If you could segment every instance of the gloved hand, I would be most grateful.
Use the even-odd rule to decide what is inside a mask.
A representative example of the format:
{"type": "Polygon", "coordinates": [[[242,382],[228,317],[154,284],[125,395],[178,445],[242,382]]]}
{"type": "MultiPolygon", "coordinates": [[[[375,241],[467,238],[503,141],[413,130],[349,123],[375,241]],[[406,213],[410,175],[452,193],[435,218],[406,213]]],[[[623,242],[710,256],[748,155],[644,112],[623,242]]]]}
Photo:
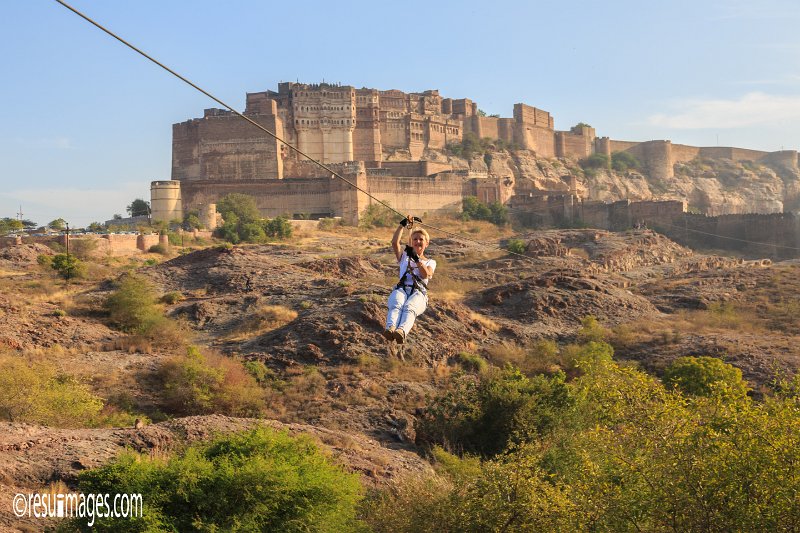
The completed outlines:
{"type": "Polygon", "coordinates": [[[399,224],[404,228],[409,226],[409,225],[413,227],[413,224],[417,222],[421,223],[423,221],[418,217],[414,216],[414,217],[409,216],[401,220],[399,224]]]}
{"type": "Polygon", "coordinates": [[[405,246],[405,251],[408,257],[412,260],[416,262],[419,262],[419,257],[413,248],[409,245],[405,246]]]}

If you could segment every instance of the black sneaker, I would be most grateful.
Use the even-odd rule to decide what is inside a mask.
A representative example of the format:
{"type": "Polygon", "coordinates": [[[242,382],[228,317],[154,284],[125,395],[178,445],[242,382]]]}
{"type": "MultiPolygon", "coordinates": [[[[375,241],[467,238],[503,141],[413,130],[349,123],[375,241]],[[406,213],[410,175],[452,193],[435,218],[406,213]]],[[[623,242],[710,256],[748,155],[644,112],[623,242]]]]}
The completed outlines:
{"type": "Polygon", "coordinates": [[[404,330],[400,329],[396,329],[393,333],[393,337],[395,341],[399,344],[403,344],[405,340],[405,335],[406,337],[404,330]]]}

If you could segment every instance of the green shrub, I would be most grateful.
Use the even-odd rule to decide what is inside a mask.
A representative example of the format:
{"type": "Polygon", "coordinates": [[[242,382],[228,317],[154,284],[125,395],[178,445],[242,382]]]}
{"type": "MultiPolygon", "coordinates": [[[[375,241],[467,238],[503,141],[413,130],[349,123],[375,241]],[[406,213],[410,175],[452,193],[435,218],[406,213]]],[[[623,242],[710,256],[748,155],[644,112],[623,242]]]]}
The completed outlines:
{"type": "Polygon", "coordinates": [[[374,532],[381,533],[400,533],[477,531],[520,531],[525,532],[590,530],[576,513],[576,506],[570,501],[567,487],[552,480],[552,475],[540,467],[538,456],[523,449],[482,463],[470,457],[459,458],[436,448],[432,451],[436,461],[434,474],[406,475],[393,484],[391,488],[378,491],[365,501],[363,515],[374,532]]]}
{"type": "Polygon", "coordinates": [[[34,423],[60,427],[85,426],[95,419],[103,406],[103,400],[92,393],[88,387],[70,376],[57,373],[54,364],[46,362],[29,362],[20,355],[0,357],[0,420],[34,423]]]}
{"type": "MultiPolygon", "coordinates": [[[[362,496],[358,477],[331,463],[306,436],[293,437],[267,428],[260,428],[243,433],[221,436],[209,443],[194,444],[181,453],[165,459],[126,453],[108,465],[80,473],[79,488],[82,493],[142,493],[145,507],[141,517],[129,519],[98,518],[95,527],[102,531],[230,531],[343,532],[364,530],[356,516],[356,507],[362,496]]],[[[82,519],[73,522],[74,527],[87,531],[93,529],[82,519]]]]}
{"type": "Polygon", "coordinates": [[[214,236],[235,244],[242,242],[253,243],[262,243],[270,239],[285,239],[291,237],[293,230],[292,226],[288,219],[280,216],[273,219],[265,219],[256,217],[256,213],[246,211],[241,218],[235,211],[229,211],[224,224],[215,230],[214,236]]]}
{"type": "Polygon", "coordinates": [[[267,236],[271,238],[280,239],[278,240],[286,239],[292,236],[293,228],[288,219],[284,217],[278,216],[279,217],[266,221],[264,225],[264,230],[267,236]]]}
{"type": "Polygon", "coordinates": [[[642,166],[640,161],[633,155],[627,152],[613,152],[611,158],[611,167],[617,171],[624,172],[630,169],[640,169],[642,166]]]}
{"type": "Polygon", "coordinates": [[[592,315],[586,315],[581,321],[581,327],[578,333],[578,338],[580,343],[597,342],[604,342],[609,337],[611,332],[607,329],[601,326],[597,318],[592,315]]]}
{"type": "Polygon", "coordinates": [[[467,372],[482,373],[488,369],[488,362],[482,357],[476,354],[465,352],[460,352],[456,357],[459,365],[467,372]]]}
{"type": "Polygon", "coordinates": [[[606,169],[610,168],[610,161],[609,157],[605,154],[600,153],[596,153],[580,161],[580,165],[585,169],[606,169]]]}
{"type": "Polygon", "coordinates": [[[168,255],[169,251],[167,246],[163,244],[160,243],[155,245],[150,246],[148,250],[149,253],[155,253],[163,255],[168,255]]]}
{"type": "Polygon", "coordinates": [[[456,450],[488,456],[500,453],[511,443],[520,442],[546,434],[554,427],[560,415],[570,404],[565,383],[565,374],[558,373],[551,377],[539,376],[528,378],[513,367],[509,366],[502,370],[478,378],[467,376],[457,380],[452,389],[437,396],[427,408],[417,425],[417,440],[422,443],[446,445],[456,450]]]}
{"type": "Polygon", "coordinates": [[[205,354],[193,346],[189,346],[185,355],[169,358],[162,364],[157,373],[161,385],[160,389],[162,408],[169,413],[180,416],[220,413],[232,416],[260,416],[264,408],[264,392],[253,377],[239,361],[216,354],[205,354]]]}
{"type": "Polygon", "coordinates": [[[177,291],[172,291],[167,293],[166,293],[161,297],[161,301],[166,304],[173,305],[179,302],[184,300],[184,296],[181,292],[177,291]]]}
{"type": "Polygon", "coordinates": [[[87,270],[86,264],[73,255],[69,254],[56,254],[52,259],[51,268],[57,272],[57,273],[66,280],[85,277],[87,270]]]}
{"type": "Polygon", "coordinates": [[[359,226],[364,228],[394,227],[399,223],[398,216],[394,211],[381,204],[375,203],[368,206],[361,214],[359,221],[359,226]]]}
{"type": "Polygon", "coordinates": [[[37,256],[37,264],[38,264],[43,267],[48,268],[52,268],[52,265],[53,257],[49,255],[42,254],[37,256]]]}
{"type": "Polygon", "coordinates": [[[497,225],[505,225],[509,222],[508,208],[499,202],[494,202],[490,204],[483,204],[475,196],[465,196],[462,201],[462,211],[460,215],[461,219],[466,221],[473,220],[483,220],[491,222],[497,225]]]}
{"type": "Polygon", "coordinates": [[[321,218],[318,222],[318,229],[324,231],[330,231],[337,227],[341,225],[341,218],[321,218]]]}
{"type": "Polygon", "coordinates": [[[519,239],[509,239],[505,248],[510,252],[517,254],[524,254],[526,250],[525,242],[519,239]]]}
{"type": "MultiPolygon", "coordinates": [[[[790,531],[798,524],[797,494],[800,490],[798,433],[800,425],[796,384],[786,384],[780,395],[756,402],[743,394],[730,394],[737,382],[731,372],[723,372],[723,380],[735,380],[733,388],[720,380],[698,379],[699,383],[713,382],[706,396],[684,393],[630,366],[616,365],[606,344],[591,342],[577,349],[583,374],[564,384],[568,409],[558,409],[553,429],[512,441],[502,454],[482,462],[477,470],[458,458],[437,460],[436,473],[405,477],[368,500],[363,515],[374,531],[790,531]]],[[[482,428],[483,403],[474,401],[479,395],[463,394],[440,412],[460,413],[462,419],[482,428]]],[[[496,396],[507,399],[509,390],[525,390],[517,385],[496,396]]],[[[532,404],[547,413],[552,403],[532,404]]],[[[698,364],[692,361],[694,369],[687,374],[695,378],[698,364]]]]}
{"type": "MultiPolygon", "coordinates": [[[[468,160],[481,155],[490,150],[495,148],[494,143],[497,142],[489,138],[481,138],[472,132],[468,132],[463,135],[461,143],[452,143],[447,145],[447,150],[458,157],[462,157],[468,160]]],[[[505,142],[502,147],[506,147],[505,142]]]]}
{"type": "Polygon", "coordinates": [[[155,331],[168,320],[164,317],[160,308],[157,304],[157,296],[154,288],[145,278],[137,274],[127,274],[120,279],[117,289],[105,300],[105,307],[109,314],[111,321],[120,329],[126,332],[147,335],[155,331]]]}
{"type": "Polygon", "coordinates": [[[686,394],[701,396],[710,396],[715,388],[724,388],[726,392],[736,396],[743,396],[747,394],[748,388],[746,383],[743,379],[741,370],[717,358],[708,356],[694,357],[678,357],[665,371],[663,379],[664,383],[667,387],[676,387],[686,394]]]}

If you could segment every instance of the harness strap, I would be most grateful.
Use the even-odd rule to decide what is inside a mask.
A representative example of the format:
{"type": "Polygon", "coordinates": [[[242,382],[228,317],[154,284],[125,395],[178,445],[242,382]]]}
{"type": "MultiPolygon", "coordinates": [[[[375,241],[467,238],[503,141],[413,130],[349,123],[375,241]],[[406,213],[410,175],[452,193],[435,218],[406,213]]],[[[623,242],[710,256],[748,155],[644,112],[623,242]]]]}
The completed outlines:
{"type": "Polygon", "coordinates": [[[403,273],[400,277],[400,281],[398,283],[395,288],[413,287],[413,289],[423,293],[427,295],[427,289],[422,281],[422,279],[418,277],[410,266],[410,259],[408,257],[405,271],[403,273]],[[409,284],[404,283],[407,274],[411,274],[413,283],[409,285],[409,284]]]}

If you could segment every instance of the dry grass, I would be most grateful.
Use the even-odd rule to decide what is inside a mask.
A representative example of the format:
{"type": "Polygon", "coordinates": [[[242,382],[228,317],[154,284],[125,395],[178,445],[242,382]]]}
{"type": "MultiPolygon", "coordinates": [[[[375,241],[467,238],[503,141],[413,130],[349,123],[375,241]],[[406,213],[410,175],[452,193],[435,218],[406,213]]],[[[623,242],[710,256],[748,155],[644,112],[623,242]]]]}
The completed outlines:
{"type": "Polygon", "coordinates": [[[511,364],[527,375],[544,374],[550,374],[559,370],[568,368],[571,364],[571,355],[565,351],[560,351],[554,341],[546,340],[540,340],[528,346],[521,346],[513,342],[504,342],[491,346],[486,350],[489,361],[494,365],[500,367],[511,364]]]}
{"type": "Polygon", "coordinates": [[[298,315],[297,312],[284,306],[276,305],[264,305],[257,309],[251,316],[246,319],[227,336],[225,340],[234,341],[242,341],[262,335],[287,324],[296,319],[298,315]]]}
{"type": "Polygon", "coordinates": [[[471,312],[469,316],[473,320],[477,322],[483,326],[483,327],[492,332],[498,332],[502,327],[489,317],[473,312],[471,312]]]}
{"type": "Polygon", "coordinates": [[[454,279],[446,273],[441,274],[437,271],[430,282],[430,288],[429,295],[431,299],[435,300],[439,299],[444,301],[453,302],[461,302],[470,294],[475,292],[481,289],[481,285],[479,282],[454,279]]]}
{"type": "Polygon", "coordinates": [[[28,272],[22,271],[16,271],[12,270],[0,269],[0,278],[12,278],[20,276],[24,276],[28,274],[28,272]]]}

